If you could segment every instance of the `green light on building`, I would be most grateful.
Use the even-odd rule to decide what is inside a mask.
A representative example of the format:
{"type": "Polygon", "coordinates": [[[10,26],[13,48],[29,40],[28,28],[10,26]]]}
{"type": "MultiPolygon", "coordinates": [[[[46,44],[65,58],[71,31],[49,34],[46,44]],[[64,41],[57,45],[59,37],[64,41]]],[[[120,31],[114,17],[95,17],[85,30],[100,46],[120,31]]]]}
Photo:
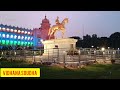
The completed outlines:
{"type": "Polygon", "coordinates": [[[13,45],[13,41],[10,41],[10,45],[13,45]]]}
{"type": "Polygon", "coordinates": [[[5,40],[2,40],[2,45],[5,45],[5,40]]]}
{"type": "Polygon", "coordinates": [[[27,42],[25,42],[25,46],[27,46],[27,42]]]}
{"type": "Polygon", "coordinates": [[[22,47],[24,44],[24,42],[21,42],[22,47]]]}
{"type": "Polygon", "coordinates": [[[18,45],[20,45],[20,41],[18,41],[18,45]]]}
{"type": "Polygon", "coordinates": [[[14,45],[17,45],[17,41],[14,41],[14,45]]]}
{"type": "Polygon", "coordinates": [[[6,45],[9,45],[9,40],[6,40],[6,45]]]}

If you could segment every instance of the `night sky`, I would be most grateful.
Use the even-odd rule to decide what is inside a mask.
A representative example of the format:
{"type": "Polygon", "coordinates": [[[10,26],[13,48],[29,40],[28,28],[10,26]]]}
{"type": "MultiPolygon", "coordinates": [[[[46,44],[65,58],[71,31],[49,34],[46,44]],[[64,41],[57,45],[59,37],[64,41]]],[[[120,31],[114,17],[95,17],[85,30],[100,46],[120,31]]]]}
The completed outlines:
{"type": "MultiPolygon", "coordinates": [[[[0,11],[0,23],[9,25],[21,27],[26,28],[32,29],[35,28],[39,28],[42,21],[45,17],[45,14],[49,20],[51,24],[51,26],[55,24],[55,20],[59,15],[59,19],[61,23],[63,19],[67,17],[68,19],[69,17],[69,22],[70,23],[66,24],[66,37],[75,36],[80,36],[82,38],[83,35],[90,34],[88,35],[97,34],[99,38],[100,37],[105,37],[103,36],[109,37],[112,33],[116,32],[120,32],[120,11],[0,11]]],[[[57,32],[58,37],[61,33],[62,32],[57,32]]]]}

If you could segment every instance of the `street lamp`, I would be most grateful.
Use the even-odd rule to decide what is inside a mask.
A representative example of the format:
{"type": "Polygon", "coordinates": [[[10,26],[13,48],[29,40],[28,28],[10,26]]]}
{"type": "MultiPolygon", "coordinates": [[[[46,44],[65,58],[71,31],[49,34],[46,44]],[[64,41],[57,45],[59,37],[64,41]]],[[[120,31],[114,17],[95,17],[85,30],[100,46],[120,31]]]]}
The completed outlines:
{"type": "Polygon", "coordinates": [[[103,51],[105,51],[105,48],[103,47],[100,49],[103,51]]]}

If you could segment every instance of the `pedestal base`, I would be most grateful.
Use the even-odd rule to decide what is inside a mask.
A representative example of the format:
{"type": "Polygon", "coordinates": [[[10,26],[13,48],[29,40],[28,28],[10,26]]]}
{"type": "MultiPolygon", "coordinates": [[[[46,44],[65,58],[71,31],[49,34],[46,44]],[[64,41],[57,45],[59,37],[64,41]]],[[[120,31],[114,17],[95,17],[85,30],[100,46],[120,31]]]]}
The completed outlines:
{"type": "Polygon", "coordinates": [[[72,38],[66,38],[62,39],[56,39],[46,40],[42,42],[44,45],[44,52],[42,57],[45,58],[43,57],[47,57],[49,60],[49,57],[53,57],[52,58],[56,57],[60,56],[59,57],[64,55],[66,51],[73,49],[76,49],[76,44],[77,40],[72,38]]]}

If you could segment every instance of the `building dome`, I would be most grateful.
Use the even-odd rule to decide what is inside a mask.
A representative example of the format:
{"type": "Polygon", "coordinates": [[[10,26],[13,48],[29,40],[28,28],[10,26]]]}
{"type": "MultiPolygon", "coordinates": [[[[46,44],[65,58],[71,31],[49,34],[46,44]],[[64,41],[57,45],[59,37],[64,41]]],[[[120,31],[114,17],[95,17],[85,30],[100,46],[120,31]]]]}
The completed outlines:
{"type": "Polygon", "coordinates": [[[45,19],[42,20],[42,23],[49,23],[49,21],[46,17],[45,15],[45,19]]]}

